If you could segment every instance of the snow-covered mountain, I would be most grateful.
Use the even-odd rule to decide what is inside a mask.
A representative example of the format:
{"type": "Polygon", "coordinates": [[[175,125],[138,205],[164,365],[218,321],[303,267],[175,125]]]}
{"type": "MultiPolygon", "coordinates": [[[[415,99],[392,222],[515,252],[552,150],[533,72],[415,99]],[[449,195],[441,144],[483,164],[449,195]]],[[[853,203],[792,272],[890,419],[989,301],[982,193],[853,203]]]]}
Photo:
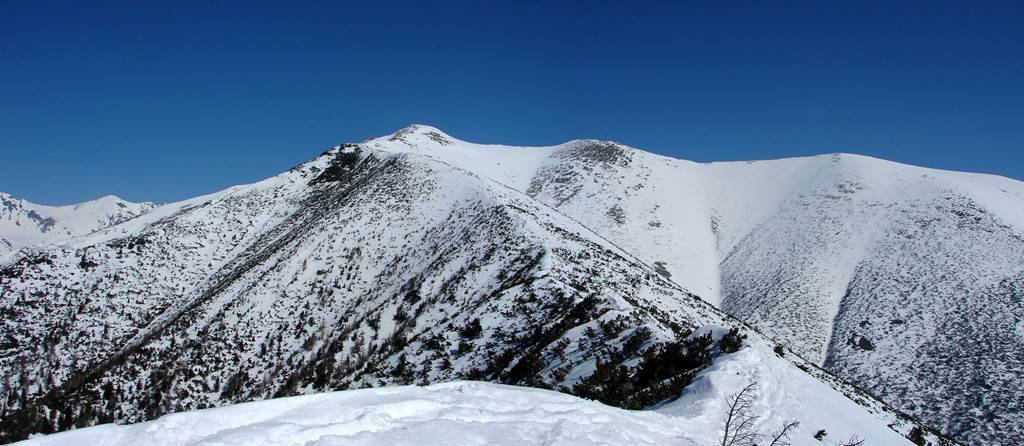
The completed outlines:
{"type": "Polygon", "coordinates": [[[67,206],[49,206],[37,204],[0,192],[0,261],[21,247],[46,245],[64,241],[77,236],[88,234],[100,229],[117,224],[146,212],[155,206],[151,203],[131,203],[114,196],[107,196],[94,200],[67,206]]]}
{"type": "Polygon", "coordinates": [[[766,364],[796,364],[792,372],[828,401],[854,401],[875,420],[861,436],[881,425],[906,435],[916,424],[877,399],[815,367],[819,366],[969,443],[1010,444],[1024,438],[1020,406],[1022,324],[1021,303],[1023,186],[997,177],[940,172],[847,155],[760,162],[699,164],[658,156],[610,142],[583,140],[550,147],[523,148],[466,143],[427,126],[413,126],[390,136],[337,147],[277,177],[151,210],[120,224],[25,255],[0,270],[1,432],[8,439],[108,421],[138,422],[168,413],[273,397],[361,387],[469,379],[552,388],[627,408],[649,407],[684,393],[673,413],[712,423],[693,411],[698,373],[729,369],[729,357],[760,361],[763,379],[778,417],[798,410],[766,364]],[[725,332],[741,324],[726,312],[748,321],[746,348],[729,355],[736,336],[725,332]],[[790,352],[784,361],[768,353],[777,341],[790,352]]]}
{"type": "Polygon", "coordinates": [[[951,434],[971,442],[999,442],[1008,437],[1024,441],[1024,335],[1024,183],[1000,177],[933,170],[848,154],[765,161],[702,164],[656,155],[608,141],[579,140],[553,147],[525,148],[465,143],[431,127],[415,126],[391,137],[366,142],[381,150],[418,153],[473,172],[516,189],[578,221],[674,281],[829,370],[951,434]]]}
{"type": "Polygon", "coordinates": [[[726,316],[579,224],[517,191],[428,158],[349,145],[336,147],[312,161],[266,181],[158,208],[137,218],[48,251],[27,256],[0,271],[3,322],[0,343],[6,401],[0,425],[8,438],[107,421],[141,421],[172,411],[332,389],[470,378],[566,389],[626,406],[643,407],[677,393],[717,353],[715,339],[692,334],[701,326],[731,324],[726,316]],[[628,369],[643,371],[653,386],[621,387],[628,369]]]}

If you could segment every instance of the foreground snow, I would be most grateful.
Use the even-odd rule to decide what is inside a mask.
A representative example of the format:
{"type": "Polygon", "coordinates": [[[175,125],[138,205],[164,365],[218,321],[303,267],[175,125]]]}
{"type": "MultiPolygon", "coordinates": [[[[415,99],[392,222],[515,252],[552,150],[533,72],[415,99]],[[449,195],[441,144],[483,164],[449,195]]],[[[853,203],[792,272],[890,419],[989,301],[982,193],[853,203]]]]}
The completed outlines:
{"type": "Polygon", "coordinates": [[[52,445],[106,444],[111,445],[236,445],[290,444],[299,445],[392,445],[405,444],[428,445],[470,444],[491,445],[550,444],[678,444],[683,431],[669,416],[648,412],[629,412],[555,392],[478,382],[453,382],[425,387],[411,386],[356,390],[278,399],[165,416],[155,421],[128,426],[106,425],[30,440],[24,444],[52,445]]]}
{"type": "Polygon", "coordinates": [[[911,444],[887,427],[883,420],[777,357],[764,347],[752,346],[721,360],[693,383],[682,398],[653,411],[628,411],[552,391],[479,382],[459,381],[422,387],[408,386],[356,390],[292,397],[168,415],[152,421],[128,426],[104,425],[31,439],[19,444],[43,446],[99,444],[114,445],[454,445],[707,445],[717,443],[724,410],[723,399],[752,380],[760,383],[756,408],[762,416],[757,429],[768,435],[784,420],[798,419],[802,426],[792,434],[792,445],[832,445],[856,435],[874,445],[911,444]],[[829,433],[822,443],[812,437],[821,428],[829,433]]]}

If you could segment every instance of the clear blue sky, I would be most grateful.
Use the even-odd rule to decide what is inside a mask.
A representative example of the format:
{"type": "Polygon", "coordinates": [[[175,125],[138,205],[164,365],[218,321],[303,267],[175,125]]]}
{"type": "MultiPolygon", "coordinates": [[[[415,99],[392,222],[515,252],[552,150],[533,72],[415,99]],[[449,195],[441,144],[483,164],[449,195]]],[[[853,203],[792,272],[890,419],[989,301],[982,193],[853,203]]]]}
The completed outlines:
{"type": "Polygon", "coordinates": [[[539,145],[585,137],[613,139],[644,149],[698,161],[772,158],[846,151],[932,167],[992,173],[1024,179],[1024,6],[977,2],[847,2],[792,3],[788,2],[380,2],[325,2],[129,1],[124,3],[3,1],[0,5],[0,190],[46,204],[66,204],[113,193],[129,200],[173,201],[274,175],[336,144],[386,134],[412,123],[431,124],[467,141],[539,145]]]}

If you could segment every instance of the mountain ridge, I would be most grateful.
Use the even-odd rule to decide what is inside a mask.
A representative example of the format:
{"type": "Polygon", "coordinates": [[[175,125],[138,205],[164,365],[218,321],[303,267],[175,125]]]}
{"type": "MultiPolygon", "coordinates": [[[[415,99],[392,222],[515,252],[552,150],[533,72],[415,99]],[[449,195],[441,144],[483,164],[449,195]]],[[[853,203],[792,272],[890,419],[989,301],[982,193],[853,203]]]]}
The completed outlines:
{"type": "MultiPolygon", "coordinates": [[[[606,358],[580,339],[572,324],[608,326],[607,310],[630,329],[612,332],[611,344],[628,359],[632,337],[647,331],[644,352],[677,342],[670,321],[692,331],[708,323],[726,325],[716,306],[762,331],[794,352],[933,425],[969,441],[996,441],[1021,435],[1012,382],[1015,320],[1014,259],[1021,258],[1019,221],[1012,205],[1024,188],[998,180],[934,172],[865,157],[834,155],[770,161],[700,164],[651,154],[611,142],[583,139],[537,149],[465,143],[431,127],[413,126],[387,136],[339,146],[276,177],[164,206],[7,267],[0,295],[9,312],[37,293],[50,299],[32,305],[64,305],[72,315],[86,286],[107,287],[109,296],[83,305],[131,307],[117,323],[53,319],[26,338],[15,327],[36,314],[15,316],[1,333],[23,346],[49,338],[42,334],[70,321],[123,343],[133,332],[142,341],[126,355],[108,356],[108,365],[76,367],[54,378],[26,376],[17,380],[60,401],[73,394],[89,408],[109,381],[131,401],[109,410],[125,421],[151,417],[183,404],[188,407],[258,398],[323,387],[401,383],[405,372],[426,370],[429,381],[463,375],[437,374],[443,362],[423,356],[424,345],[446,345],[463,357],[444,370],[504,381],[559,387],[592,376],[606,358]],[[232,325],[280,306],[317,328],[328,322],[309,317],[313,304],[339,309],[369,301],[373,309],[316,334],[274,321],[273,331],[252,332],[237,351],[267,348],[288,352],[286,365],[243,364],[261,377],[219,376],[216,359],[197,349],[194,339],[221,339],[224,313],[232,325]],[[942,287],[910,294],[922,281],[949,287],[976,286],[995,307],[937,341],[931,318],[946,324],[965,312],[944,304],[942,287]],[[137,385],[175,395],[154,407],[141,404],[125,377],[148,354],[169,368],[137,385]],[[462,311],[490,315],[478,323],[493,351],[483,354],[451,337],[474,322],[445,310],[452,289],[472,297],[456,299],[462,311]],[[994,358],[988,366],[1009,376],[943,360],[973,335],[975,352],[994,358]],[[563,370],[549,352],[562,338],[581,349],[574,366],[563,370]],[[217,383],[167,381],[162,374],[192,376],[177,363],[195,363],[217,383]],[[939,400],[935,394],[958,395],[983,411],[957,418],[965,408],[939,400]],[[402,274],[414,264],[401,258],[415,258],[448,271],[421,270],[415,277],[402,274]],[[321,375],[324,369],[363,356],[338,377],[321,375]],[[424,332],[414,327],[431,317],[456,321],[424,332]],[[613,296],[588,302],[597,307],[579,307],[596,288],[613,296]],[[550,320],[514,316],[518,307],[549,316],[550,320]],[[381,352],[383,338],[414,347],[381,352]],[[1000,432],[985,417],[1006,417],[1010,428],[1000,432]],[[910,270],[903,271],[901,253],[918,252],[910,270]],[[540,329],[536,337],[516,340],[508,333],[540,329]],[[948,257],[975,268],[946,271],[948,257]],[[272,340],[276,333],[305,339],[297,344],[272,340]],[[914,362],[918,345],[926,346],[924,368],[914,362]],[[957,375],[973,376],[969,387],[955,387],[957,375]],[[509,288],[497,271],[517,271],[509,288]],[[924,372],[943,377],[937,386],[921,377],[924,372]],[[73,390],[54,393],[48,378],[73,390]],[[273,378],[274,370],[291,370],[293,378],[273,378]],[[975,198],[994,187],[1005,196],[975,198]],[[519,251],[512,256],[499,255],[498,246],[519,251]],[[955,253],[940,240],[958,240],[955,253]],[[376,372],[364,367],[369,357],[378,364],[376,372]],[[904,306],[924,316],[897,314],[904,306]],[[171,322],[150,325],[165,312],[171,322]],[[183,397],[207,388],[208,397],[183,397]],[[924,267],[938,271],[934,277],[921,274],[924,267]],[[185,342],[184,353],[167,349],[185,342]],[[306,259],[319,266],[309,274],[306,259]],[[896,333],[886,327],[915,327],[896,333]],[[201,302],[186,298],[198,291],[201,302]],[[569,321],[563,315],[583,311],[569,321]]],[[[93,354],[57,344],[43,356],[80,360],[93,354]]],[[[79,343],[101,353],[111,353],[87,335],[79,343]]],[[[217,355],[228,355],[227,340],[215,341],[217,355]]],[[[94,415],[71,410],[82,421],[94,415]]]]}
{"type": "MultiPolygon", "coordinates": [[[[419,152],[455,164],[514,187],[576,219],[723,309],[763,330],[791,348],[880,395],[914,400],[901,408],[923,414],[942,412],[949,421],[962,411],[1009,417],[1009,426],[1021,426],[1013,371],[1024,367],[1012,354],[1021,351],[1021,294],[1012,287],[1024,263],[1024,184],[1004,177],[920,168],[863,156],[838,154],[768,161],[700,164],[651,154],[616,143],[584,140],[539,149],[465,143],[468,156],[459,152],[460,143],[445,135],[445,145],[432,138],[406,134],[369,141],[387,150],[419,152]],[[991,305],[994,312],[952,310],[948,297],[960,290],[979,290],[974,305],[991,305]],[[997,358],[988,371],[944,359],[951,354],[997,358]],[[938,407],[919,409],[952,393],[973,404],[952,411],[938,407]],[[918,346],[932,345],[922,368],[913,359],[918,346]],[[987,383],[979,386],[955,384],[963,375],[987,383]],[[888,377],[880,384],[875,377],[883,363],[888,377]],[[931,320],[948,327],[939,338],[931,320]],[[960,352],[962,343],[985,350],[960,352]],[[936,387],[929,377],[937,374],[946,376],[936,387]],[[910,370],[917,377],[896,376],[910,370]],[[965,314],[978,314],[977,319],[963,319],[965,314]],[[881,342],[890,348],[874,348],[881,342]]],[[[967,429],[963,420],[956,420],[952,431],[967,429]]],[[[990,430],[987,442],[1002,435],[990,430]]]]}

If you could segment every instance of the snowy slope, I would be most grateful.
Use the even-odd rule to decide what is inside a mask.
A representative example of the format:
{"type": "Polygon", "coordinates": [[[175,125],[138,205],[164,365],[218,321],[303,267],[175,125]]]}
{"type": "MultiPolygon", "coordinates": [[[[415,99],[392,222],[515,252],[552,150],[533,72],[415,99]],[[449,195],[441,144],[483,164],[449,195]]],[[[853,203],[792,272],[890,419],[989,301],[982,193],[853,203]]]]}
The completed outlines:
{"type": "Polygon", "coordinates": [[[999,442],[1009,427],[1010,437],[1024,440],[1024,395],[1015,383],[1024,379],[1024,308],[1020,285],[1024,276],[1024,184],[1001,177],[940,171],[845,154],[767,161],[700,164],[651,154],[612,142],[582,140],[551,147],[532,148],[468,144],[427,126],[414,126],[398,134],[367,142],[384,150],[423,154],[513,187],[575,219],[656,269],[659,273],[754,326],[805,357],[952,434],[971,441],[999,442]]]}
{"type": "Polygon", "coordinates": [[[94,200],[67,206],[52,206],[40,205],[0,192],[0,261],[21,247],[52,244],[114,225],[144,213],[155,206],[151,203],[131,203],[114,196],[107,196],[94,200]]]}
{"type": "Polygon", "coordinates": [[[910,441],[890,429],[866,410],[762,347],[749,347],[726,357],[703,373],[681,398],[653,411],[628,411],[552,391],[477,382],[458,381],[424,387],[390,387],[291,397],[164,416],[154,421],[128,426],[104,425],[33,439],[19,444],[41,446],[93,444],[174,446],[181,445],[330,445],[452,445],[707,445],[719,443],[725,413],[724,400],[753,380],[760,384],[754,411],[760,416],[755,429],[767,437],[786,421],[797,420],[801,425],[789,435],[794,446],[834,445],[854,437],[876,445],[912,445],[910,441]],[[823,442],[813,438],[814,434],[823,428],[827,433],[823,442]]]}

